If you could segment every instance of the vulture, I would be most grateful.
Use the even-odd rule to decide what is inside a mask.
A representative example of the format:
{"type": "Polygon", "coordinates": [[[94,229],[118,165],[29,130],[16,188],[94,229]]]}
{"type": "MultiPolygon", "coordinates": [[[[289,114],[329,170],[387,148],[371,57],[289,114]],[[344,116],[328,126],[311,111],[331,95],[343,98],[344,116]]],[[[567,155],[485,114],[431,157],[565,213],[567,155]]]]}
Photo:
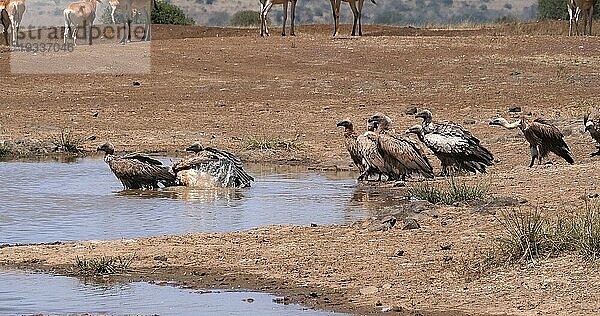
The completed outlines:
{"type": "Polygon", "coordinates": [[[427,133],[424,126],[416,125],[407,130],[406,132],[416,134],[420,141],[428,147],[441,162],[442,171],[442,175],[446,176],[451,174],[451,168],[458,171],[476,172],[486,173],[486,166],[493,166],[493,155],[484,147],[479,144],[479,140],[466,131],[466,133],[452,133],[448,128],[440,128],[434,129],[427,133]]]}
{"type": "Polygon", "coordinates": [[[371,175],[379,175],[378,181],[381,181],[382,173],[384,166],[383,158],[382,158],[377,149],[376,143],[366,137],[366,134],[361,135],[357,135],[354,130],[353,123],[349,120],[344,120],[337,123],[337,127],[344,127],[344,134],[345,144],[353,162],[359,170],[359,176],[357,180],[368,180],[371,175]]]}
{"type": "Polygon", "coordinates": [[[172,173],[177,176],[177,181],[180,185],[197,187],[202,186],[228,187],[235,188],[249,187],[254,178],[247,173],[243,168],[243,164],[237,156],[229,152],[209,147],[203,148],[200,143],[195,143],[185,149],[187,151],[194,152],[195,156],[189,157],[174,164],[171,168],[172,173]]]}
{"type": "Polygon", "coordinates": [[[546,120],[539,118],[530,123],[523,117],[523,118],[513,123],[509,123],[503,118],[497,118],[489,122],[489,125],[498,125],[510,129],[520,128],[530,145],[530,150],[532,158],[529,167],[533,167],[536,157],[538,160],[538,165],[540,165],[543,158],[552,152],[566,160],[569,164],[575,164],[568,146],[563,139],[563,135],[558,128],[546,120]]]}
{"type": "Polygon", "coordinates": [[[387,175],[390,180],[405,179],[407,175],[418,174],[428,178],[434,178],[433,170],[431,165],[420,146],[415,142],[408,138],[402,137],[396,134],[392,128],[392,121],[388,116],[378,113],[369,118],[368,123],[368,132],[364,135],[376,144],[379,153],[383,159],[384,165],[382,172],[387,175]]]}
{"type": "Polygon", "coordinates": [[[125,189],[154,189],[159,188],[159,183],[165,186],[170,186],[175,184],[175,175],[171,173],[168,167],[162,165],[160,161],[145,155],[137,153],[133,153],[122,156],[114,156],[115,149],[112,143],[107,142],[96,149],[105,153],[104,160],[114,174],[121,182],[125,189]]]}
{"type": "Polygon", "coordinates": [[[598,151],[596,152],[591,154],[592,157],[600,155],[600,116],[597,115],[591,119],[590,118],[590,114],[592,113],[588,113],[584,115],[584,121],[585,131],[589,131],[590,134],[593,139],[598,143],[597,147],[598,151]]]}

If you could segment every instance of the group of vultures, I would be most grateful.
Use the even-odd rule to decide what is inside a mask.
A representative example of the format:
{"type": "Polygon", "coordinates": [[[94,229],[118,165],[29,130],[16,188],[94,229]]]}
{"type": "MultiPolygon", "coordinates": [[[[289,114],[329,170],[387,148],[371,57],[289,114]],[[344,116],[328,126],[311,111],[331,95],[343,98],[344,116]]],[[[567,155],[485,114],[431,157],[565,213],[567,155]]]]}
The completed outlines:
{"type": "MultiPolygon", "coordinates": [[[[389,181],[404,180],[411,175],[419,175],[426,178],[434,178],[433,169],[421,146],[405,134],[413,134],[441,161],[441,176],[462,173],[486,173],[486,167],[493,165],[494,158],[492,153],[480,143],[480,140],[459,124],[448,122],[433,122],[431,110],[423,110],[414,115],[423,120],[421,125],[414,125],[401,134],[394,131],[391,118],[378,112],[367,120],[367,131],[363,134],[358,134],[350,120],[343,120],[336,125],[345,129],[344,135],[346,147],[359,172],[358,180],[367,180],[375,178],[379,181],[385,180],[389,181]]],[[[531,158],[529,167],[533,166],[537,159],[538,164],[552,152],[573,165],[574,161],[572,154],[559,129],[549,121],[539,118],[531,121],[524,116],[512,123],[503,118],[497,118],[489,122],[489,125],[496,125],[511,129],[520,128],[530,146],[531,158]]],[[[600,143],[600,115],[591,118],[589,113],[584,116],[585,131],[589,131],[595,141],[600,143]]],[[[597,151],[592,156],[600,155],[600,146],[597,151]]]]}
{"type": "MultiPolygon", "coordinates": [[[[427,178],[434,178],[434,172],[430,162],[420,144],[405,135],[413,133],[441,162],[441,175],[445,176],[461,173],[486,173],[486,167],[493,165],[494,155],[480,143],[480,140],[459,124],[448,122],[434,122],[430,110],[422,110],[414,116],[423,120],[421,124],[412,126],[403,133],[398,133],[394,130],[392,118],[378,112],[367,120],[367,132],[358,135],[351,120],[343,120],[336,125],[345,129],[344,135],[346,147],[359,171],[358,180],[396,181],[405,180],[407,176],[418,175],[427,178]]],[[[212,188],[219,187],[241,188],[249,186],[254,179],[244,169],[240,158],[229,152],[209,147],[202,147],[200,143],[195,143],[185,150],[194,154],[166,167],[157,159],[138,153],[116,156],[114,146],[109,142],[97,148],[105,153],[104,160],[126,189],[155,189],[161,187],[180,186],[212,188]]],[[[560,130],[549,121],[539,118],[531,121],[524,117],[511,123],[503,118],[497,118],[488,123],[511,129],[520,128],[530,145],[531,159],[529,167],[533,166],[536,160],[540,165],[545,157],[552,152],[573,165],[574,160],[560,130]]],[[[585,131],[589,131],[593,139],[600,143],[600,115],[591,118],[589,113],[584,116],[585,131]]],[[[592,155],[600,155],[600,147],[592,155]]]]}

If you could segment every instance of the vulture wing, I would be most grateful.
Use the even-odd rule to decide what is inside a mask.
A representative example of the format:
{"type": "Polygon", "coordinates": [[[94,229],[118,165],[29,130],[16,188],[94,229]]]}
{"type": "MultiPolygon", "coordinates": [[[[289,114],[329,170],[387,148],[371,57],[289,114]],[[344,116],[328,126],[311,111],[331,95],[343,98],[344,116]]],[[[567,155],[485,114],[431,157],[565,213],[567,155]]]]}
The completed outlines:
{"type": "Polygon", "coordinates": [[[384,134],[379,134],[377,143],[377,147],[384,161],[386,170],[393,172],[394,175],[398,176],[414,173],[418,173],[428,177],[433,177],[433,170],[428,160],[418,145],[412,140],[405,138],[396,137],[384,134]]]}
{"type": "Polygon", "coordinates": [[[574,162],[571,153],[563,138],[563,135],[558,128],[547,121],[539,118],[529,125],[525,133],[526,138],[535,145],[539,146],[541,155],[544,156],[549,152],[553,152],[564,159],[572,165],[574,162]]]}
{"type": "Polygon", "coordinates": [[[157,188],[159,182],[166,186],[173,185],[175,180],[175,175],[170,172],[169,168],[164,166],[157,160],[141,155],[142,158],[133,158],[134,155],[128,155],[127,158],[116,158],[108,164],[115,175],[123,184],[128,189],[134,189],[157,188]],[[149,159],[147,162],[145,158],[149,159]]]}
{"type": "Polygon", "coordinates": [[[124,159],[137,160],[144,163],[154,165],[161,166],[162,164],[163,163],[158,160],[143,154],[137,153],[130,153],[119,158],[124,159]]]}
{"type": "Polygon", "coordinates": [[[357,166],[359,170],[359,173],[362,174],[367,168],[366,163],[363,162],[363,157],[359,147],[358,137],[363,137],[365,136],[361,136],[355,137],[354,136],[351,138],[346,138],[345,141],[346,147],[355,166],[357,166]]]}
{"type": "Polygon", "coordinates": [[[372,132],[367,132],[363,135],[359,135],[357,138],[357,144],[359,155],[361,159],[361,163],[365,165],[367,169],[377,173],[386,173],[385,164],[383,158],[378,150],[376,141],[370,139],[366,136],[370,133],[375,140],[379,136],[372,132]]]}
{"type": "Polygon", "coordinates": [[[174,173],[188,169],[194,169],[208,174],[217,179],[223,187],[245,187],[250,186],[250,182],[255,179],[244,171],[243,164],[238,157],[231,153],[212,148],[204,148],[206,149],[197,155],[183,160],[173,165],[172,168],[174,173]]]}

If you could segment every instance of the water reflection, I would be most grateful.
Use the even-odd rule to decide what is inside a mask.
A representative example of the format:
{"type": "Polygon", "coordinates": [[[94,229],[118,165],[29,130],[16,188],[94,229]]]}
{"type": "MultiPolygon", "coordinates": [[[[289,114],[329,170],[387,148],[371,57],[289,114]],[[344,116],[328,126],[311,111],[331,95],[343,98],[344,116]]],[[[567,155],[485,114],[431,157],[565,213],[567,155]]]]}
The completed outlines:
{"type": "Polygon", "coordinates": [[[47,314],[83,314],[134,315],[138,314],[147,315],[280,315],[288,314],[317,315],[335,315],[331,313],[310,310],[298,305],[283,305],[272,303],[275,296],[263,293],[249,292],[221,292],[181,289],[169,286],[161,286],[140,282],[121,284],[109,284],[83,283],[74,278],[46,274],[15,271],[0,271],[0,315],[47,314]],[[242,300],[252,298],[252,304],[242,300]]]}
{"type": "Polygon", "coordinates": [[[250,189],[205,190],[189,188],[171,188],[155,191],[122,191],[121,185],[101,159],[79,159],[75,163],[39,162],[14,162],[0,163],[0,178],[4,184],[0,188],[3,206],[0,210],[0,243],[30,243],[77,240],[127,238],[192,232],[237,231],[272,224],[308,225],[312,223],[320,224],[349,223],[367,216],[363,207],[348,208],[356,183],[349,173],[347,178],[343,173],[311,172],[302,167],[248,165],[248,170],[257,180],[250,189]]]}

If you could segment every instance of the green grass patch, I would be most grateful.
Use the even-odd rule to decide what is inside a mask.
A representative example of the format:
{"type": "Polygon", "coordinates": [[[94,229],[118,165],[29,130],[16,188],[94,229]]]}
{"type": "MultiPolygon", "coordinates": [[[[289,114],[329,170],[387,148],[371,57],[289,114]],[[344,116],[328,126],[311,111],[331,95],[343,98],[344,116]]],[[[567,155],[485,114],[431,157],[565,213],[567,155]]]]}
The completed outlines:
{"type": "Polygon", "coordinates": [[[80,272],[86,275],[108,275],[122,273],[128,271],[133,261],[135,256],[133,254],[132,256],[122,257],[121,256],[115,257],[104,257],[88,259],[81,258],[77,257],[75,265],[80,272]]]}
{"type": "Polygon", "coordinates": [[[298,150],[302,146],[298,140],[299,136],[298,134],[294,139],[285,139],[277,137],[256,137],[252,136],[247,138],[244,142],[243,147],[248,150],[283,150],[287,151],[298,150]]]}
{"type": "Polygon", "coordinates": [[[416,199],[425,200],[435,204],[442,204],[451,205],[458,202],[464,202],[480,200],[487,196],[488,189],[487,185],[480,183],[473,185],[458,181],[454,177],[450,177],[445,185],[442,185],[429,182],[424,182],[410,188],[409,190],[409,194],[416,199]]]}

